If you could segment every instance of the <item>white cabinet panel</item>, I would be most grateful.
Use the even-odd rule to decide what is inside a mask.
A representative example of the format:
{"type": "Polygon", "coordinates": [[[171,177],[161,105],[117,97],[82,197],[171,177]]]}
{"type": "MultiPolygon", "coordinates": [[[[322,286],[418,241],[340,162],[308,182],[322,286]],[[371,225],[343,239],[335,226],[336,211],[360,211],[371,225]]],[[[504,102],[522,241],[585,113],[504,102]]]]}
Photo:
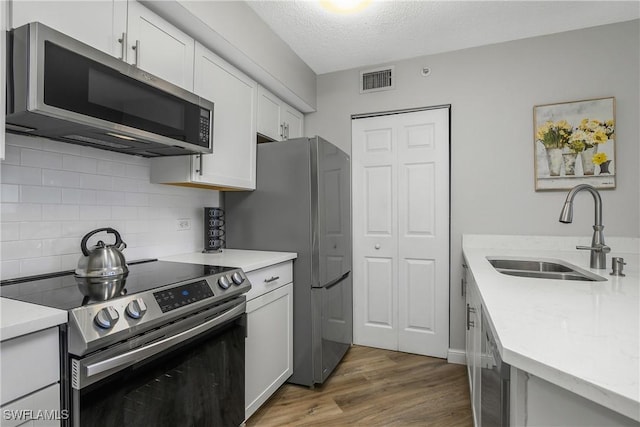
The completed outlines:
{"type": "Polygon", "coordinates": [[[1,359],[0,370],[2,379],[1,386],[1,404],[11,401],[34,391],[58,382],[60,377],[59,333],[57,328],[52,328],[1,342],[0,347],[1,359]]]}
{"type": "MultiPolygon", "coordinates": [[[[283,286],[254,298],[247,302],[247,327],[245,381],[245,418],[247,419],[280,387],[293,372],[293,284],[289,283],[283,286]]],[[[288,268],[292,270],[292,264],[288,262],[288,268]]]]}
{"type": "Polygon", "coordinates": [[[155,183],[184,184],[219,189],[240,189],[253,190],[256,186],[256,108],[257,84],[237,69],[201,45],[196,43],[195,74],[195,94],[214,102],[213,137],[213,153],[204,155],[155,158],[151,160],[151,181],[155,183]]]}
{"type": "Polygon", "coordinates": [[[60,408],[60,385],[57,383],[46,388],[33,393],[10,403],[1,408],[3,414],[2,427],[12,427],[21,425],[37,427],[42,426],[52,427],[60,425],[60,419],[65,417],[60,408]],[[11,414],[20,414],[24,415],[31,414],[37,419],[25,422],[20,416],[12,417],[11,414]]]}
{"type": "Polygon", "coordinates": [[[282,140],[284,132],[280,109],[281,101],[276,97],[261,86],[258,87],[258,113],[257,132],[273,140],[282,140]]]}
{"type": "Polygon", "coordinates": [[[195,40],[190,37],[157,15],[134,0],[128,0],[128,24],[127,45],[128,49],[127,58],[128,62],[138,67],[187,90],[193,91],[194,53],[195,40]]]}
{"type": "Polygon", "coordinates": [[[127,16],[127,0],[66,1],[47,1],[13,0],[12,5],[12,27],[16,28],[30,22],[37,21],[83,42],[102,51],[117,57],[122,57],[122,43],[117,40],[126,32],[127,16]]]}
{"type": "Polygon", "coordinates": [[[263,87],[259,85],[258,92],[258,115],[257,132],[271,140],[285,140],[304,136],[304,126],[303,121],[304,115],[278,98],[263,87]]]}

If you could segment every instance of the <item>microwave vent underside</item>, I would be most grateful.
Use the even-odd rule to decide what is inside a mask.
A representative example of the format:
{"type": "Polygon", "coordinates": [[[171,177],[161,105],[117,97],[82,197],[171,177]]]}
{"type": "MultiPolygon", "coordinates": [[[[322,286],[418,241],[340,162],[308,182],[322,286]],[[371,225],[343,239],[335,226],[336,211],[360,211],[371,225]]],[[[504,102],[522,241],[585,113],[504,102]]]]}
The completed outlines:
{"type": "Polygon", "coordinates": [[[167,145],[155,142],[136,139],[131,140],[114,137],[101,130],[36,113],[24,112],[7,116],[6,130],[10,132],[43,137],[74,144],[100,149],[145,157],[174,156],[181,155],[202,154],[197,151],[173,145],[167,145]]]}

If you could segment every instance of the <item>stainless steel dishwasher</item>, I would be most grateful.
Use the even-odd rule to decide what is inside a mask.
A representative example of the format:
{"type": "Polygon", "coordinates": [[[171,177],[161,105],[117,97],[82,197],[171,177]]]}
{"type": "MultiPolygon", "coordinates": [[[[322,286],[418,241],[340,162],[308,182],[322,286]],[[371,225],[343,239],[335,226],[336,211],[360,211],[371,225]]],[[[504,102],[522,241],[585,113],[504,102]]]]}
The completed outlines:
{"type": "Polygon", "coordinates": [[[492,333],[484,312],[482,312],[481,317],[484,344],[483,346],[486,350],[486,354],[482,354],[481,373],[481,422],[483,427],[508,427],[510,415],[509,397],[510,393],[510,365],[503,362],[497,348],[496,342],[492,333]]]}

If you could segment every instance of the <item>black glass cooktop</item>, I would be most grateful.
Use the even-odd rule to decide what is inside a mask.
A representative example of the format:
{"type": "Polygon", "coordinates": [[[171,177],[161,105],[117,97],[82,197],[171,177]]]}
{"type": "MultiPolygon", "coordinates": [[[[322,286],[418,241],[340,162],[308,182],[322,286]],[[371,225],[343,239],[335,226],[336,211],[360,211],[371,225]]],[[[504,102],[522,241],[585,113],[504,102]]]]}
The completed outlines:
{"type": "MultiPolygon", "coordinates": [[[[152,260],[128,263],[129,272],[126,276],[111,284],[112,292],[106,292],[111,298],[106,298],[91,291],[91,286],[83,279],[75,277],[73,271],[9,280],[0,282],[0,296],[25,302],[32,303],[54,308],[68,310],[85,305],[96,303],[126,295],[131,295],[171,284],[192,280],[202,279],[208,276],[225,272],[234,268],[226,267],[152,260]]],[[[100,289],[104,290],[106,286],[102,285],[100,289]]]]}

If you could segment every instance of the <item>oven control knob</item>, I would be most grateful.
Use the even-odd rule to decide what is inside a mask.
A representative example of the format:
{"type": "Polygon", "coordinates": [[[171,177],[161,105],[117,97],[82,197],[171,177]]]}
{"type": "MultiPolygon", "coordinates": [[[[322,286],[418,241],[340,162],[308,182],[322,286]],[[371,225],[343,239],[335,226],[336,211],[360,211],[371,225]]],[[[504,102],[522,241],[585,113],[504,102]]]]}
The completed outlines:
{"type": "Polygon", "coordinates": [[[105,329],[111,329],[119,319],[119,315],[116,309],[112,307],[105,307],[98,312],[95,317],[94,321],[98,327],[105,329]]]}
{"type": "Polygon", "coordinates": [[[232,276],[232,279],[235,285],[239,285],[243,283],[244,282],[244,278],[242,276],[239,272],[234,272],[232,276]]]}
{"type": "Polygon", "coordinates": [[[228,289],[231,284],[231,281],[229,277],[225,275],[222,275],[218,280],[218,285],[223,289],[228,289]]]}
{"type": "Polygon", "coordinates": [[[137,298],[132,301],[127,305],[126,309],[126,313],[130,318],[135,319],[139,319],[143,317],[147,310],[146,304],[144,302],[142,298],[137,298]]]}

